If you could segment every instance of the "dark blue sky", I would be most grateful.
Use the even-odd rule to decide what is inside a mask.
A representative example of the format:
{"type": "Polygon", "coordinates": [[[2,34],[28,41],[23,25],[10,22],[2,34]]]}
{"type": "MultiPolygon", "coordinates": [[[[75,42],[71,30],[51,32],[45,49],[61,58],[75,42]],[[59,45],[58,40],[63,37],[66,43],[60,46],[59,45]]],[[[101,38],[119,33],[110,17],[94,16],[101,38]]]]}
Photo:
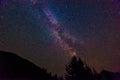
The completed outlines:
{"type": "Polygon", "coordinates": [[[52,1],[44,0],[31,0],[35,2],[34,6],[29,0],[1,0],[0,3],[0,50],[14,52],[19,55],[23,57],[28,59],[38,65],[44,67],[49,69],[47,70],[54,72],[54,73],[63,74],[64,72],[65,64],[69,61],[71,57],[68,52],[62,49],[59,45],[55,43],[55,40],[53,35],[50,30],[52,26],[44,12],[42,10],[43,7],[47,7],[51,12],[54,17],[62,26],[62,27],[66,29],[69,34],[75,37],[78,41],[82,41],[82,49],[80,46],[81,53],[76,54],[79,56],[84,60],[91,66],[95,67],[97,70],[106,69],[110,70],[111,71],[120,71],[120,38],[120,6],[117,1],[117,0],[114,1],[110,0],[61,0],[63,1],[55,0],[50,0],[52,1]]]}

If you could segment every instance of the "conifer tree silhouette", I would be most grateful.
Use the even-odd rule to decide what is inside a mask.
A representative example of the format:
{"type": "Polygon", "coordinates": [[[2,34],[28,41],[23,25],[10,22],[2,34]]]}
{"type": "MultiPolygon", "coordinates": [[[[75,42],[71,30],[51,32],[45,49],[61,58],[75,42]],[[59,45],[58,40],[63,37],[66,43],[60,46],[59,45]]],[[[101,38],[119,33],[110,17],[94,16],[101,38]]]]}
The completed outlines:
{"type": "Polygon", "coordinates": [[[85,64],[84,64],[80,58],[78,60],[76,56],[74,56],[71,61],[66,67],[67,74],[66,75],[66,79],[69,80],[94,80],[94,75],[91,69],[85,64]]]}

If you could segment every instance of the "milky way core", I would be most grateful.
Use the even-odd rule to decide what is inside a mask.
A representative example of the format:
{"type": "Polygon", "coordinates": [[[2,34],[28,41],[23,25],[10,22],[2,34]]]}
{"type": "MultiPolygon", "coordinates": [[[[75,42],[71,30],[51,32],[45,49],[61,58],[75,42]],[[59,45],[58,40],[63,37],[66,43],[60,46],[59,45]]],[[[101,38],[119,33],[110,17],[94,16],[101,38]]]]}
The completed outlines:
{"type": "Polygon", "coordinates": [[[118,0],[0,0],[0,50],[3,51],[7,51],[16,53],[16,54],[25,58],[31,61],[37,65],[41,67],[44,67],[48,69],[48,71],[55,73],[60,74],[60,75],[65,73],[65,66],[70,60],[72,56],[82,57],[80,58],[87,63],[89,66],[94,67],[98,71],[100,71],[104,69],[111,71],[118,72],[120,72],[120,1],[118,0]]]}

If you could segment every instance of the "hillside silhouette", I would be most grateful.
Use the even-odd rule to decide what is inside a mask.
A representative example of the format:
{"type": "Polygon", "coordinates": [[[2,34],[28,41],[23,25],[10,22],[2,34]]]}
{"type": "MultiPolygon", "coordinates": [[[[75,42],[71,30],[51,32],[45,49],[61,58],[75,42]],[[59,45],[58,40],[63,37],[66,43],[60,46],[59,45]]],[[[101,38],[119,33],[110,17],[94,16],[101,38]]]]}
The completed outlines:
{"type": "Polygon", "coordinates": [[[66,80],[120,80],[120,73],[116,73],[105,70],[104,70],[99,73],[97,73],[97,72],[94,68],[92,69],[79,58],[78,59],[75,55],[71,60],[70,62],[66,67],[66,72],[67,70],[66,76],[66,80]]]}
{"type": "Polygon", "coordinates": [[[0,51],[0,80],[54,80],[54,76],[52,76],[50,72],[49,74],[46,69],[42,68],[39,67],[25,59],[22,58],[14,54],[13,53],[0,51]]]}
{"type": "Polygon", "coordinates": [[[56,75],[53,76],[52,74],[47,72],[47,69],[41,68],[37,66],[31,62],[18,56],[13,53],[8,52],[0,51],[0,80],[120,80],[120,73],[116,73],[107,71],[105,70],[101,71],[101,73],[97,73],[95,69],[94,68],[92,69],[86,64],[84,64],[84,63],[81,59],[74,56],[75,57],[72,57],[71,61],[67,64],[65,70],[66,68],[66,72],[64,78],[58,78],[58,76],[56,75]]]}
{"type": "Polygon", "coordinates": [[[120,73],[116,72],[112,72],[104,70],[103,71],[102,70],[100,74],[99,74],[97,79],[100,80],[120,80],[120,73]]]}

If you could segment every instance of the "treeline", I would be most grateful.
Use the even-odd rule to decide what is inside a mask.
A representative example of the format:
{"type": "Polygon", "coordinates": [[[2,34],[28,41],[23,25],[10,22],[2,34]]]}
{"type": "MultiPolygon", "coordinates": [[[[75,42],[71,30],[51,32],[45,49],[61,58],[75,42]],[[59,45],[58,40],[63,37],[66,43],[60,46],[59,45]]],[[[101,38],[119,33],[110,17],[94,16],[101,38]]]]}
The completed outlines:
{"type": "Polygon", "coordinates": [[[67,74],[65,76],[65,80],[120,80],[120,73],[115,73],[104,70],[100,73],[96,73],[98,72],[93,68],[92,69],[79,58],[78,58],[74,56],[71,60],[71,62],[66,66],[66,70],[67,74]]]}
{"type": "Polygon", "coordinates": [[[75,57],[75,56],[71,59],[70,63],[67,64],[65,70],[66,68],[66,73],[63,77],[59,77],[56,75],[52,75],[51,73],[47,72],[47,69],[41,68],[26,60],[14,54],[13,53],[0,51],[0,80],[120,80],[120,73],[116,73],[110,72],[104,70],[100,73],[97,73],[95,69],[93,67],[92,69],[79,58],[75,57]]]}

